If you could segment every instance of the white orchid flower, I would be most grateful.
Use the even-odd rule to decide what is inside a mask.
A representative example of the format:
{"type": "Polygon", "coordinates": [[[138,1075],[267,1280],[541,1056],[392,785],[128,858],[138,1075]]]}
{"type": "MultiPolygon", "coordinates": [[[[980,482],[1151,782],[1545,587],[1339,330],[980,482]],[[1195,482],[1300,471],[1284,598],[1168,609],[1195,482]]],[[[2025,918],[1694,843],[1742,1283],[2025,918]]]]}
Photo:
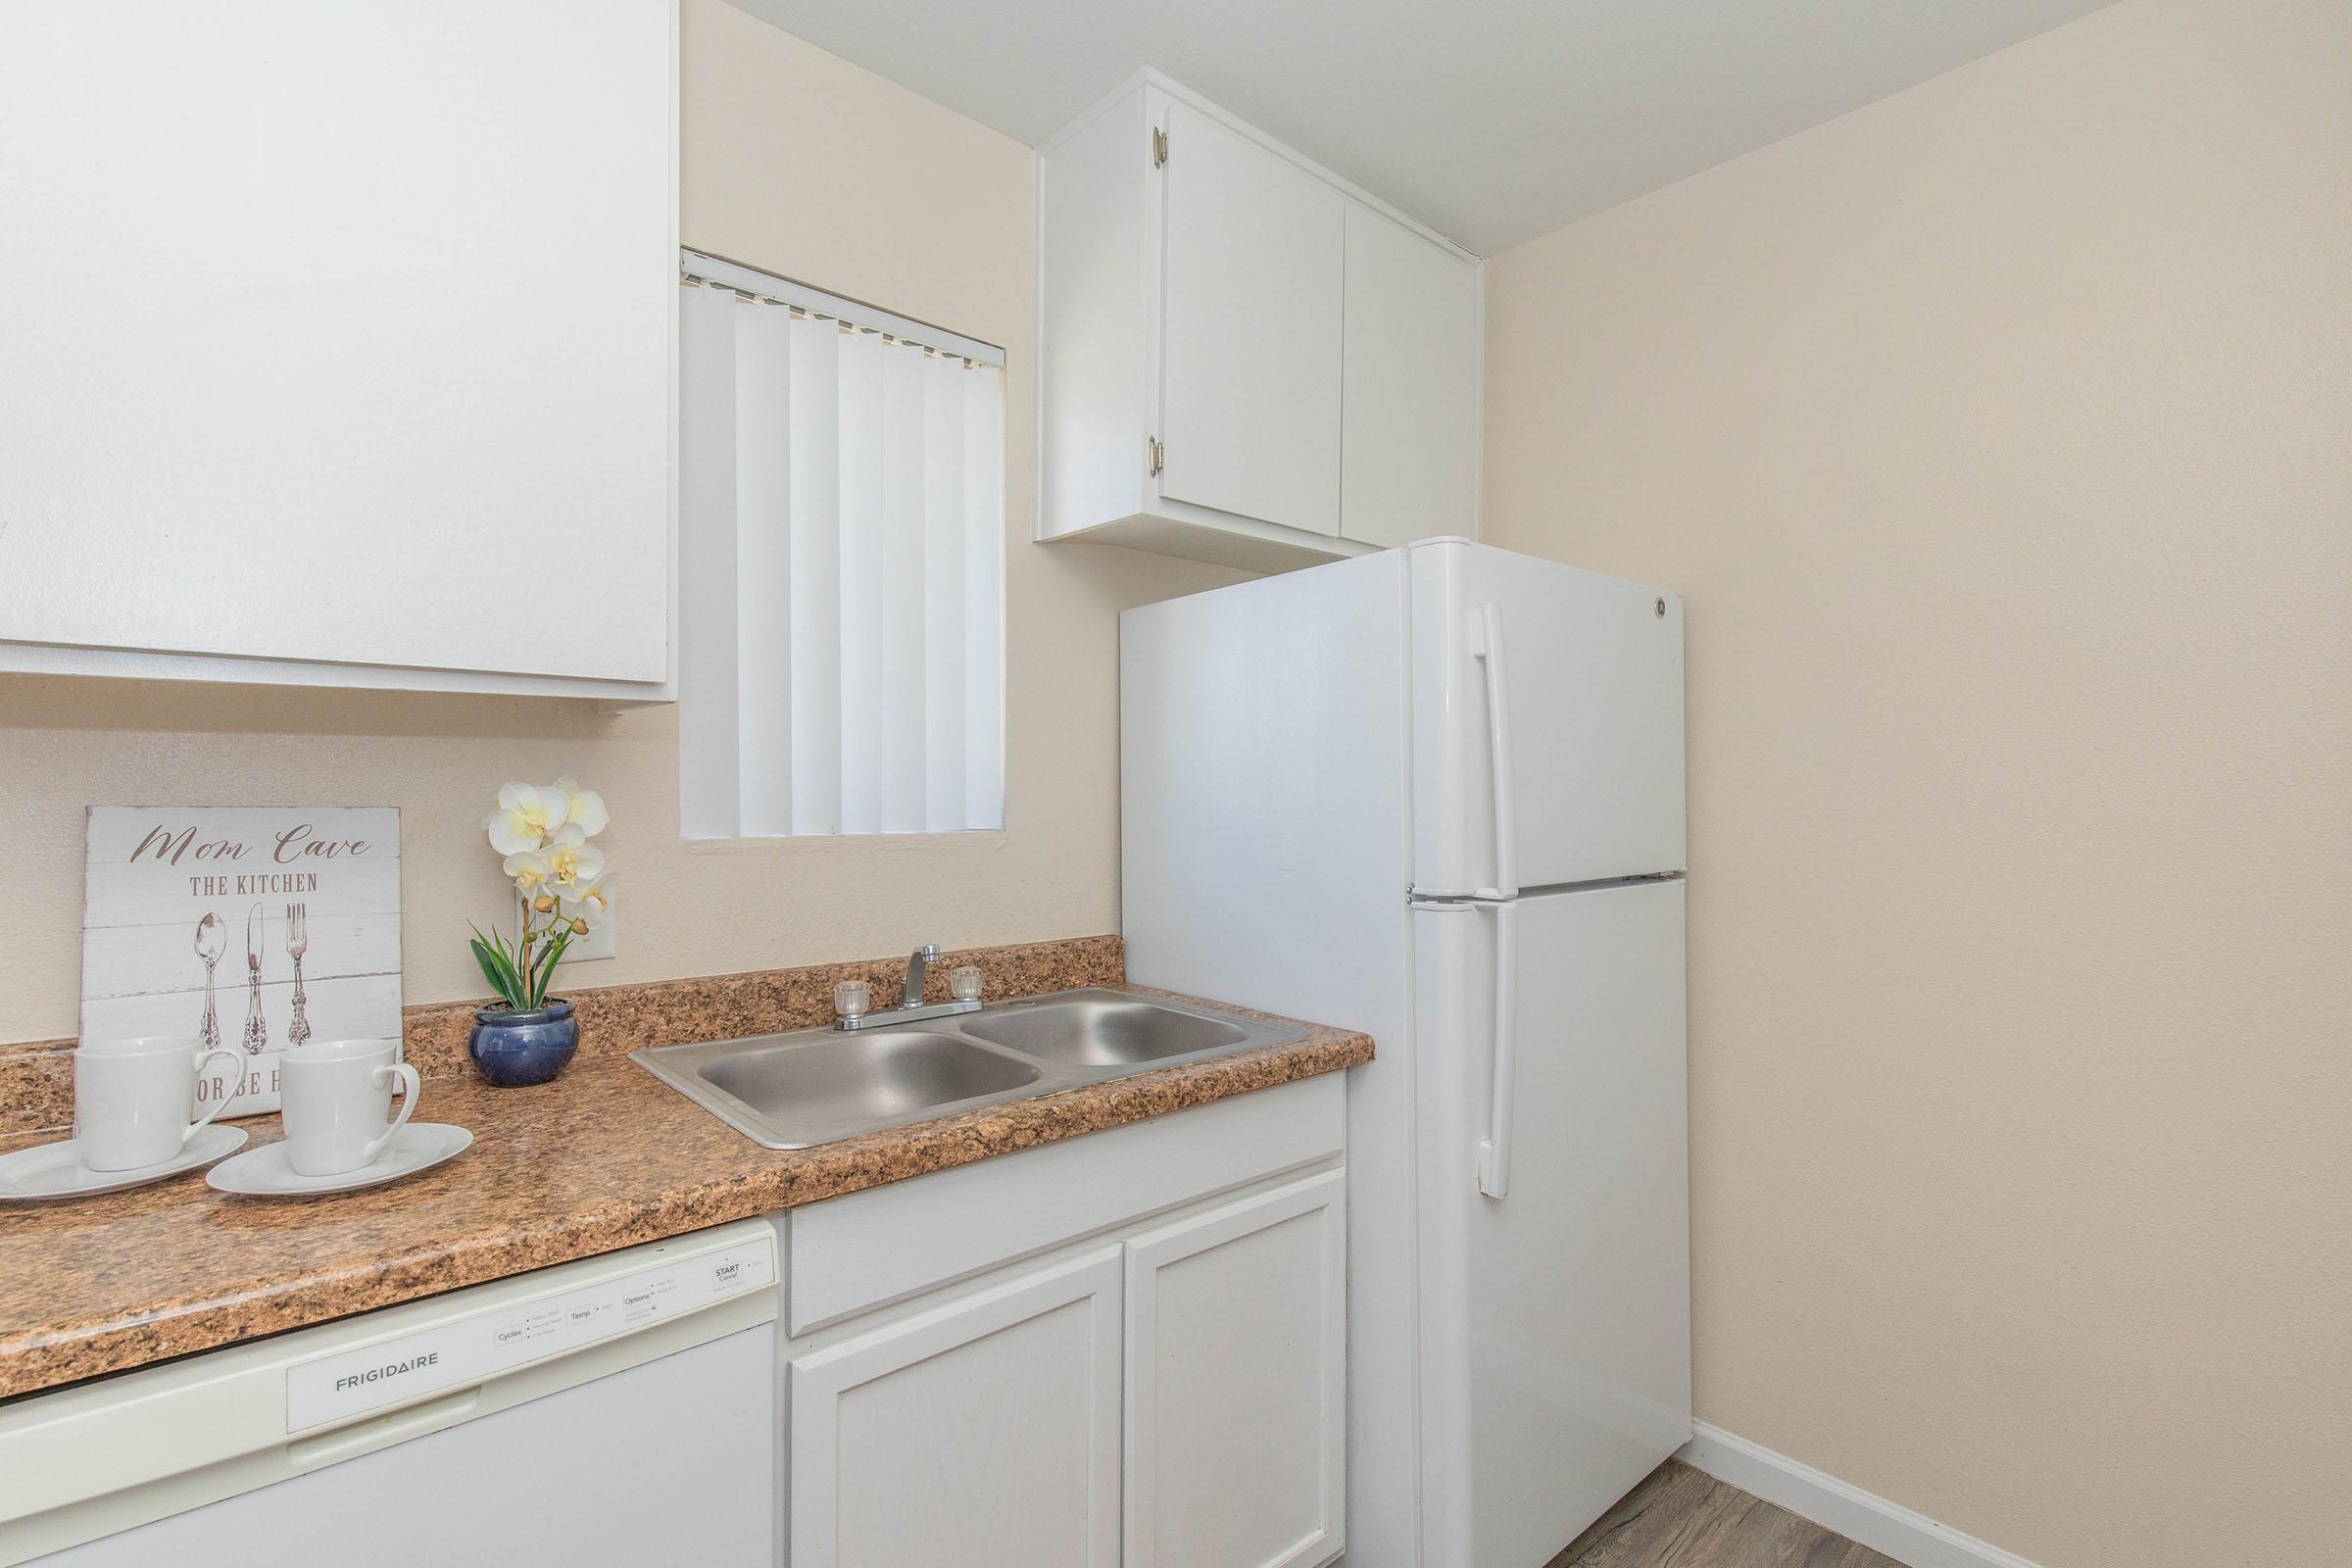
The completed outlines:
{"type": "Polygon", "coordinates": [[[566,823],[556,831],[546,851],[550,889],[561,898],[578,898],[591,888],[605,872],[604,854],[586,842],[586,834],[578,824],[566,823]]]}
{"type": "Polygon", "coordinates": [[[560,901],[560,912],[565,920],[573,923],[575,934],[584,934],[583,928],[593,930],[605,925],[612,917],[612,901],[617,875],[610,875],[599,879],[575,898],[564,898],[560,901]]]}
{"type": "Polygon", "coordinates": [[[566,821],[579,825],[586,836],[593,838],[609,824],[609,810],[598,792],[582,789],[572,777],[564,776],[557,780],[551,789],[564,797],[566,804],[566,821]]]}
{"type": "Polygon", "coordinates": [[[532,849],[508,855],[503,863],[504,871],[514,883],[519,896],[526,904],[549,890],[554,874],[554,866],[551,858],[532,849]]]}
{"type": "Polygon", "coordinates": [[[507,856],[540,850],[548,837],[564,826],[568,818],[569,796],[561,790],[511,782],[500,789],[497,807],[483,822],[493,848],[507,856]]]}

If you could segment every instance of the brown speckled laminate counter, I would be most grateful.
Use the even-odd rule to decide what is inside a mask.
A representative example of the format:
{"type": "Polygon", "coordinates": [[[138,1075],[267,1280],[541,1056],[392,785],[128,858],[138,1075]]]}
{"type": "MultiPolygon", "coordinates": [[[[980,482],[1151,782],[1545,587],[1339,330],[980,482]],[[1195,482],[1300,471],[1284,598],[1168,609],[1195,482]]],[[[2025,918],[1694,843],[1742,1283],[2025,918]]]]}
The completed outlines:
{"type": "MultiPolygon", "coordinates": [[[[765,1151],[624,1057],[586,1052],[554,1085],[500,1091],[450,1071],[427,1076],[417,1116],[472,1128],[476,1143],[456,1160],[416,1177],[354,1194],[298,1200],[236,1199],[212,1192],[197,1173],[123,1194],[49,1205],[0,1209],[0,1396],[15,1396],[895,1181],[1360,1063],[1373,1055],[1365,1035],[1316,1027],[1302,1041],[1183,1064],[802,1151],[765,1151]]],[[[243,1120],[257,1145],[278,1136],[274,1116],[243,1120]]],[[[0,1152],[41,1140],[20,1135],[0,1141],[0,1152]]]]}
{"type": "MultiPolygon", "coordinates": [[[[892,957],[564,991],[576,1003],[583,1055],[621,1055],[648,1047],[785,1032],[831,1022],[834,983],[863,978],[882,1000],[900,995],[907,959],[892,957]]],[[[946,1002],[949,970],[959,963],[982,968],[989,1001],[1124,982],[1123,942],[1112,934],[949,952],[930,967],[926,1001],[946,1002]]],[[[0,1134],[69,1128],[73,1110],[72,1052],[75,1042],[68,1039],[0,1045],[0,1134]]],[[[470,1074],[466,1046],[475,1003],[462,1002],[414,1005],[404,1010],[405,1054],[428,1079],[438,1073],[470,1074]]]]}

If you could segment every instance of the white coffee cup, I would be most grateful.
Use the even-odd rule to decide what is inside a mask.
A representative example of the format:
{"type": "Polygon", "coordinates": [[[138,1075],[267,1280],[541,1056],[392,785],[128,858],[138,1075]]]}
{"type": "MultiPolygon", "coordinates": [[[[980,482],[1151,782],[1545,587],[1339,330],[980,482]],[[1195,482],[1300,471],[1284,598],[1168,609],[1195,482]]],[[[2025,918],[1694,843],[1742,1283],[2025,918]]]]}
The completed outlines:
{"type": "Polygon", "coordinates": [[[242,1078],[246,1058],[236,1050],[220,1046],[207,1051],[194,1036],[130,1037],[82,1043],[74,1054],[75,1097],[75,1153],[87,1168],[98,1171],[122,1171],[162,1164],[177,1157],[196,1132],[211,1122],[229,1102],[225,1095],[199,1118],[193,1113],[198,1073],[216,1057],[224,1058],[233,1077],[242,1078]]]}
{"type": "Polygon", "coordinates": [[[280,1058],[281,1113],[288,1163],[299,1176],[328,1176],[356,1170],[373,1161],[415,1111],[420,1085],[416,1068],[398,1059],[400,1041],[387,1038],[313,1042],[287,1050],[280,1058]],[[392,1113],[392,1088],[401,1085],[401,1104],[396,1118],[392,1113]]]}

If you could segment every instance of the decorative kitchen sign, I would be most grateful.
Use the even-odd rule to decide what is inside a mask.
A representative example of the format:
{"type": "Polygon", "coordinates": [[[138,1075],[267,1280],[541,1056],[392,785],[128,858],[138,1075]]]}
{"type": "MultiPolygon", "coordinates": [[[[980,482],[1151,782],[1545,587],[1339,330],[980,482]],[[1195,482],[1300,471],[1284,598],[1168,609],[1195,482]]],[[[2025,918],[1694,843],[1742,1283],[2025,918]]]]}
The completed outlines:
{"type": "Polygon", "coordinates": [[[84,1040],[179,1034],[242,1049],[248,1061],[241,1081],[215,1067],[198,1083],[197,1109],[227,1097],[227,1115],[277,1109],[279,1053],[308,1039],[397,1038],[401,1035],[398,809],[335,808],[90,808],[88,812],[81,1023],[84,1040]]]}

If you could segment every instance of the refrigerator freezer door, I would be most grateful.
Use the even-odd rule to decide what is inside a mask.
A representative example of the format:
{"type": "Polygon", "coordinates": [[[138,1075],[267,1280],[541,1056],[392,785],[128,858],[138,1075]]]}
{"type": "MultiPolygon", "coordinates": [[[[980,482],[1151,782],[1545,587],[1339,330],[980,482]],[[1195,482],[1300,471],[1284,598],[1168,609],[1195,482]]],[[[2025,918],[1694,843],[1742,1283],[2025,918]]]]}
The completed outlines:
{"type": "Polygon", "coordinates": [[[1539,1568],[1690,1437],[1683,883],[1676,880],[1528,896],[1510,904],[1416,909],[1418,1164],[1422,1243],[1424,1563],[1539,1568]],[[1512,977],[1518,1003],[1507,1196],[1480,1192],[1480,1149],[1494,1138],[1494,1034],[1498,971],[1512,977]],[[1516,940],[1515,961],[1497,963],[1504,935],[1516,940]]]}
{"type": "Polygon", "coordinates": [[[1685,867],[1682,603],[1677,594],[1459,540],[1442,540],[1410,547],[1414,760],[1414,888],[1421,894],[1451,897],[1506,895],[1517,889],[1680,870],[1685,867]]]}

